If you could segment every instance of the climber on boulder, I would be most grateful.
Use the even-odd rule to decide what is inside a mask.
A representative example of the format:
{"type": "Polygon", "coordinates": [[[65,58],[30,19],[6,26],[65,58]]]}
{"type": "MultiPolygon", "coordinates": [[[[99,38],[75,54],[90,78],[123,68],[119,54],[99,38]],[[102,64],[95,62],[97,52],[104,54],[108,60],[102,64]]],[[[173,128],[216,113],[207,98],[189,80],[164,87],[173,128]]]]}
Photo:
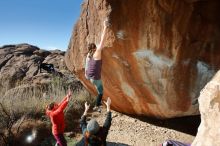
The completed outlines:
{"type": "Polygon", "coordinates": [[[80,122],[80,126],[82,130],[83,136],[83,138],[75,145],[78,146],[106,146],[106,140],[108,133],[109,130],[111,125],[112,118],[110,108],[111,100],[108,96],[107,102],[104,102],[107,107],[107,116],[103,126],[101,128],[98,123],[95,119],[91,119],[87,124],[86,121],[86,116],[89,109],[90,105],[89,106],[86,101],[85,105],[85,110],[81,118],[80,122]]]}
{"type": "Polygon", "coordinates": [[[98,46],[96,47],[97,46],[93,43],[88,44],[88,53],[86,58],[85,73],[85,77],[90,80],[91,83],[94,84],[95,87],[98,93],[97,97],[96,98],[96,104],[93,110],[97,110],[97,111],[101,112],[101,107],[100,109],[103,93],[103,86],[101,78],[102,59],[102,51],[104,47],[103,44],[106,33],[106,30],[108,23],[107,21],[104,21],[104,28],[101,36],[101,40],[98,46]]]}

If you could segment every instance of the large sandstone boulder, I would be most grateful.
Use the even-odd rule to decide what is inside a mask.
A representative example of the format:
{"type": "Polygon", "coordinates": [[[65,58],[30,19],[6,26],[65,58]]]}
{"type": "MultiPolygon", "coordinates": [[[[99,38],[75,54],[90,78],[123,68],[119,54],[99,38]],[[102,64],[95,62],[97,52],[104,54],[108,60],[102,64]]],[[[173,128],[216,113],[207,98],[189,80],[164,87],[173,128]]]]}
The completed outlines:
{"type": "Polygon", "coordinates": [[[220,129],[219,125],[220,121],[220,71],[218,71],[211,81],[208,83],[200,93],[199,100],[199,106],[201,117],[201,123],[198,129],[198,132],[194,141],[192,145],[195,146],[219,146],[220,144],[220,138],[219,140],[220,132],[219,128],[220,129]]]}
{"type": "Polygon", "coordinates": [[[197,100],[200,91],[216,72],[220,65],[220,46],[219,42],[220,30],[220,17],[219,13],[220,1],[216,0],[202,1],[204,0],[109,0],[86,0],[82,5],[82,11],[79,19],[75,26],[65,59],[68,68],[77,75],[80,80],[91,92],[95,94],[95,90],[91,83],[84,78],[84,63],[86,47],[89,42],[99,43],[103,21],[108,17],[111,24],[107,32],[103,54],[103,60],[102,77],[104,84],[104,99],[109,95],[112,99],[112,106],[115,110],[126,113],[153,116],[161,118],[165,118],[190,115],[199,114],[197,100]]]}

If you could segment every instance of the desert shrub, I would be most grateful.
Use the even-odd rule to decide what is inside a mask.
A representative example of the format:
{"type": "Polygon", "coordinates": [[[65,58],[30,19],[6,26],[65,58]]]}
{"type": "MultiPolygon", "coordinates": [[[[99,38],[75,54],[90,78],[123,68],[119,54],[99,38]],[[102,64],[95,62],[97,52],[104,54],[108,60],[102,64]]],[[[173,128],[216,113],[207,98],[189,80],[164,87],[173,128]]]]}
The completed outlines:
{"type": "Polygon", "coordinates": [[[84,102],[87,101],[90,103],[93,103],[93,101],[90,94],[83,88],[81,84],[77,82],[71,83],[62,78],[54,77],[49,84],[31,86],[26,84],[21,84],[12,89],[10,88],[4,87],[4,90],[0,90],[0,130],[1,128],[0,135],[0,145],[13,146],[16,142],[16,146],[18,146],[20,142],[15,139],[23,132],[30,130],[31,128],[27,126],[22,128],[19,128],[25,123],[27,123],[27,119],[37,120],[41,121],[48,126],[47,130],[51,135],[51,130],[49,118],[45,116],[45,108],[49,103],[54,102],[60,102],[66,94],[69,88],[73,91],[73,96],[68,106],[65,111],[67,130],[70,131],[77,127],[79,118],[84,109],[84,102]]]}
{"type": "MultiPolygon", "coordinates": [[[[29,129],[30,129],[30,125],[29,127],[27,126],[29,122],[28,113],[26,114],[17,110],[15,109],[17,108],[10,108],[0,103],[0,130],[1,128],[0,137],[0,145],[9,146],[17,146],[21,145],[22,140],[23,139],[19,140],[20,135],[29,129]],[[26,127],[23,126],[26,125],[26,127]]],[[[38,124],[35,122],[31,122],[33,123],[36,125],[38,124]]],[[[31,118],[30,120],[32,120],[31,118]]]]}
{"type": "Polygon", "coordinates": [[[16,122],[17,121],[15,113],[10,113],[2,103],[0,103],[0,122],[1,120],[0,127],[1,131],[0,133],[1,139],[0,144],[3,145],[13,145],[13,140],[15,136],[12,131],[12,128],[13,126],[16,122]]]}

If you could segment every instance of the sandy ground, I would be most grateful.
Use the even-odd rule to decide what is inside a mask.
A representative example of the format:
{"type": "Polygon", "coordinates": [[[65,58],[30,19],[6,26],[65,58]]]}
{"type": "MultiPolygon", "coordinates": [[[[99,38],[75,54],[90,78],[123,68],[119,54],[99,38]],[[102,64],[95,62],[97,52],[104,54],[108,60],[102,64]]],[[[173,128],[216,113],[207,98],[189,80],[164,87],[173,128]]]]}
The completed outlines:
{"type": "MultiPolygon", "coordinates": [[[[143,117],[133,117],[129,116],[113,111],[112,112],[113,118],[111,127],[109,133],[108,138],[107,136],[108,145],[112,146],[125,146],[129,145],[134,146],[158,146],[166,140],[170,139],[179,141],[185,143],[192,143],[195,137],[196,132],[200,122],[199,116],[179,118],[174,119],[162,120],[154,119],[143,117]]],[[[106,112],[104,108],[101,114],[96,112],[88,114],[88,117],[95,118],[102,125],[105,119],[106,112]]]]}

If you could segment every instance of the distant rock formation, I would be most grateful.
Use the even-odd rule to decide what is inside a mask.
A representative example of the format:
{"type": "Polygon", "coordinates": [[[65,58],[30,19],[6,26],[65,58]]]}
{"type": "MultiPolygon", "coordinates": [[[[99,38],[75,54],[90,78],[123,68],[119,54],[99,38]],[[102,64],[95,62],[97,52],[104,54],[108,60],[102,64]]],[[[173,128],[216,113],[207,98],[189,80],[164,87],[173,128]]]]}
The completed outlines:
{"type": "Polygon", "coordinates": [[[219,137],[220,133],[219,127],[220,119],[220,71],[218,71],[211,81],[208,83],[200,93],[199,100],[199,106],[201,117],[201,123],[198,129],[198,132],[192,146],[218,146],[220,145],[220,141],[219,137]]]}
{"type": "Polygon", "coordinates": [[[109,95],[112,99],[112,107],[116,110],[124,113],[153,116],[160,118],[166,118],[199,114],[197,100],[200,91],[216,72],[220,66],[220,43],[219,39],[220,33],[220,14],[219,16],[220,1],[216,0],[207,1],[197,0],[138,0],[140,1],[132,0],[86,0],[82,5],[82,12],[80,18],[75,26],[65,59],[68,68],[75,73],[84,85],[94,94],[95,90],[91,84],[84,76],[84,63],[86,47],[89,42],[99,43],[103,21],[108,17],[111,25],[108,30],[103,53],[103,60],[102,77],[104,84],[104,99],[109,95]]]}
{"type": "Polygon", "coordinates": [[[65,64],[64,58],[65,52],[58,50],[53,51],[49,51],[43,50],[37,47],[27,44],[20,44],[16,45],[7,45],[0,47],[0,97],[16,96],[21,95],[27,90],[33,90],[33,88],[39,88],[39,94],[43,94],[43,92],[48,92],[48,85],[52,82],[57,82],[56,79],[61,77],[65,82],[66,85],[62,86],[74,86],[74,84],[80,88],[82,88],[82,86],[76,78],[67,68],[65,64]],[[45,70],[42,70],[42,73],[39,72],[39,63],[53,64],[56,72],[49,73],[45,70]],[[22,94],[18,94],[19,91],[22,94]]]}

